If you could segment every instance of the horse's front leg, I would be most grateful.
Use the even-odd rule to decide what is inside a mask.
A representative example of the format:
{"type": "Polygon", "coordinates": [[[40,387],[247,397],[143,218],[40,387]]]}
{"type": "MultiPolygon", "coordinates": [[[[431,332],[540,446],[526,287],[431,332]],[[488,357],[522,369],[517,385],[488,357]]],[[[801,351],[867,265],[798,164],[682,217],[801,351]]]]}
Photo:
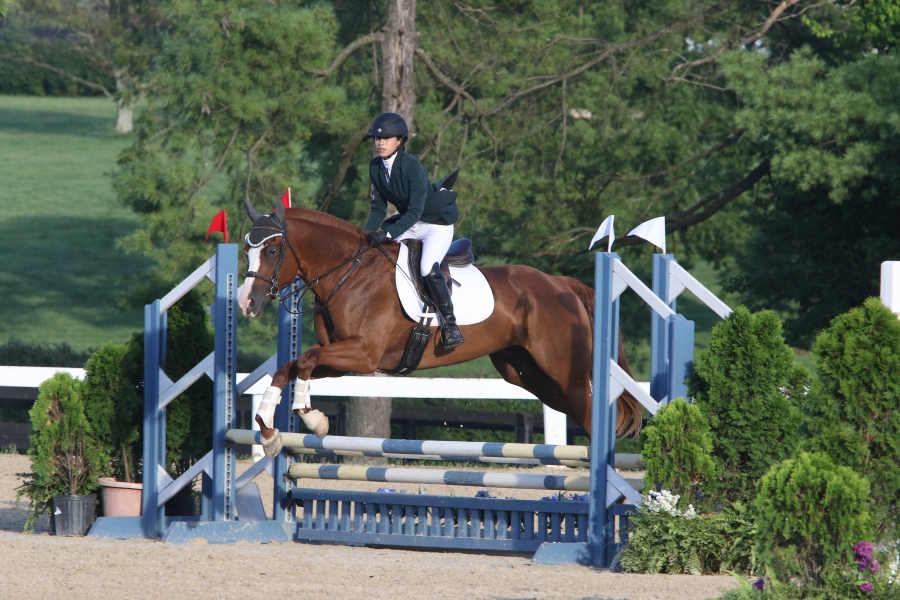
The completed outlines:
{"type": "Polygon", "coordinates": [[[275,408],[280,402],[283,388],[294,377],[295,387],[292,411],[300,416],[308,428],[319,437],[324,437],[328,430],[328,418],[320,411],[312,409],[310,401],[310,381],[315,368],[318,377],[325,376],[337,376],[349,372],[369,373],[374,371],[378,364],[378,350],[373,345],[360,338],[351,338],[324,346],[315,346],[293,361],[281,366],[273,377],[271,385],[266,391],[255,419],[260,426],[263,449],[267,456],[276,456],[282,449],[281,435],[273,424],[275,408]]]}

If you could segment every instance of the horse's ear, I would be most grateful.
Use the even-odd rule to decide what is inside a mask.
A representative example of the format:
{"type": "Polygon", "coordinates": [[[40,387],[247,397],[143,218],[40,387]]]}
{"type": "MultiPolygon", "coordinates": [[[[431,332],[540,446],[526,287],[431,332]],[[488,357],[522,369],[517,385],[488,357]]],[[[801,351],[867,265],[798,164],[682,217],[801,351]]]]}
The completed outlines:
{"type": "Polygon", "coordinates": [[[249,199],[245,196],[244,202],[246,210],[251,222],[255,223],[258,219],[264,216],[250,204],[249,199]]]}
{"type": "Polygon", "coordinates": [[[280,201],[278,201],[276,207],[275,213],[276,217],[280,224],[284,222],[285,209],[284,204],[280,201]]]}

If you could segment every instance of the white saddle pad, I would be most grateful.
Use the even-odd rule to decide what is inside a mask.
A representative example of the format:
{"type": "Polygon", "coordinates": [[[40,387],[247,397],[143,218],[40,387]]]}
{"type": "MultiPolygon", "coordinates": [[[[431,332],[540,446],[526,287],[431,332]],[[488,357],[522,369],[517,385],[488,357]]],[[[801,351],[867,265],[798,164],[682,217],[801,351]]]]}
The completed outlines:
{"type": "MultiPolygon", "coordinates": [[[[481,322],[492,314],[494,307],[494,296],[489,284],[483,274],[473,264],[465,267],[449,267],[453,283],[452,301],[458,325],[469,325],[481,322]]],[[[395,276],[398,293],[405,314],[413,321],[418,321],[423,312],[424,305],[419,299],[416,289],[408,274],[408,249],[405,244],[401,244],[395,276]]]]}

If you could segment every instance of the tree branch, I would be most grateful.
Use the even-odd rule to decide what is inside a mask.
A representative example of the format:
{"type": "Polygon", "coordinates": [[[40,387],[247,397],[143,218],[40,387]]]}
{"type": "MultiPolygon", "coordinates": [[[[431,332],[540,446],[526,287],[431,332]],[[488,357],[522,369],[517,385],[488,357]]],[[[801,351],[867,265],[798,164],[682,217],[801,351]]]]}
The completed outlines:
{"type": "Polygon", "coordinates": [[[30,58],[20,57],[2,57],[8,60],[14,60],[31,63],[41,68],[48,70],[57,74],[74,80],[90,88],[99,90],[110,100],[114,100],[114,94],[108,90],[105,86],[78,77],[66,71],[38,61],[30,58]]]}
{"type": "Polygon", "coordinates": [[[416,55],[420,58],[439,81],[457,95],[468,99],[472,104],[478,114],[483,114],[475,98],[461,86],[441,71],[439,67],[435,64],[433,60],[425,51],[420,48],[416,48],[416,55]]]}
{"type": "Polygon", "coordinates": [[[240,130],[238,127],[234,132],[225,149],[220,160],[213,170],[207,175],[201,178],[194,193],[197,194],[221,169],[228,156],[232,146],[240,130]]]}
{"type": "Polygon", "coordinates": [[[384,41],[384,32],[375,32],[359,38],[347,46],[340,52],[326,69],[320,70],[309,69],[303,66],[303,70],[309,73],[326,78],[333,74],[357,49],[372,44],[380,43],[384,41]]]}
{"type": "Polygon", "coordinates": [[[708,11],[699,13],[683,21],[664,27],[641,38],[628,42],[611,45],[603,51],[595,58],[568,72],[557,76],[542,83],[513,93],[505,100],[486,113],[488,115],[499,113],[521,97],[569,79],[574,78],[620,52],[648,44],[668,34],[701,21],[725,9],[728,5],[732,4],[733,0],[725,0],[708,11]]]}
{"type": "Polygon", "coordinates": [[[632,182],[667,176],[677,171],[687,165],[697,160],[705,158],[738,141],[746,129],[739,129],[725,137],[723,140],[708,150],[687,158],[673,166],[664,170],[638,176],[625,176],[620,174],[612,175],[611,181],[632,182]]]}
{"type": "Polygon", "coordinates": [[[339,190],[353,157],[368,135],[367,129],[359,132],[347,142],[343,148],[341,160],[337,172],[329,189],[320,205],[318,210],[322,212],[327,212],[333,199],[339,190]]]}
{"type": "MultiPolygon", "coordinates": [[[[708,195],[686,210],[666,217],[666,232],[670,233],[687,228],[707,219],[720,210],[730,202],[752,187],[769,172],[771,167],[770,160],[766,159],[734,186],[708,195]]],[[[625,246],[637,244],[646,241],[636,236],[627,236],[623,238],[618,238],[613,245],[613,251],[625,246]]]]}
{"type": "MultiPolygon", "coordinates": [[[[688,69],[715,61],[722,54],[728,50],[738,47],[746,46],[755,42],[763,37],[773,25],[777,22],[784,11],[800,2],[800,0],[785,0],[778,5],[770,14],[764,23],[754,32],[749,35],[742,38],[739,41],[721,45],[714,53],[702,58],[677,65],[673,69],[671,75],[664,81],[669,82],[676,80],[676,74],[681,70],[688,69]]],[[[838,0],[826,0],[826,3],[832,3],[838,0]]]]}

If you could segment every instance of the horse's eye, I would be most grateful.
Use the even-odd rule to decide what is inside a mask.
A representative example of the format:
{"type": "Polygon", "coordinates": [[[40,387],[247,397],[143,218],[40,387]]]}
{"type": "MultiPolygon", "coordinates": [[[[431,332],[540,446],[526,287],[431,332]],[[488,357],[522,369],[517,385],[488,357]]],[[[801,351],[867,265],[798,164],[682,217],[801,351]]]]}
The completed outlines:
{"type": "Polygon", "coordinates": [[[268,253],[270,256],[274,256],[276,254],[277,250],[278,249],[274,247],[270,247],[269,249],[268,247],[268,253]]]}

